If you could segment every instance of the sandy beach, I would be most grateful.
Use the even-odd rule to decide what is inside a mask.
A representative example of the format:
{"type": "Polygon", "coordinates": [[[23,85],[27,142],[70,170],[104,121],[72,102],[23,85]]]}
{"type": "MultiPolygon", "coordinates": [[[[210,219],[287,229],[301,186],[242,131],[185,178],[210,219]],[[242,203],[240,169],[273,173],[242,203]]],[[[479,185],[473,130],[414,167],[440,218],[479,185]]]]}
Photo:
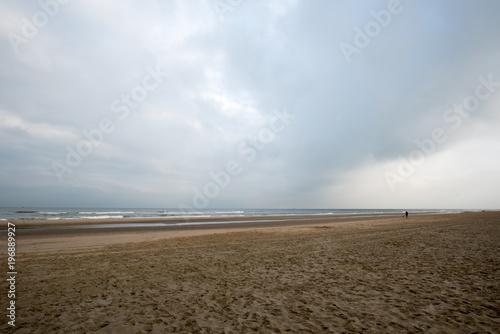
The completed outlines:
{"type": "MultiPolygon", "coordinates": [[[[17,232],[16,328],[9,327],[4,314],[1,326],[3,332],[28,333],[326,333],[500,333],[500,211],[445,215],[371,217],[275,222],[253,222],[240,224],[178,226],[170,228],[60,229],[35,230],[41,222],[14,222],[20,226],[17,232]]],[[[6,309],[8,284],[2,279],[2,308],[6,309]]],[[[1,249],[6,253],[6,234],[2,231],[1,249]]],[[[53,228],[57,223],[44,222],[53,228]]]]}

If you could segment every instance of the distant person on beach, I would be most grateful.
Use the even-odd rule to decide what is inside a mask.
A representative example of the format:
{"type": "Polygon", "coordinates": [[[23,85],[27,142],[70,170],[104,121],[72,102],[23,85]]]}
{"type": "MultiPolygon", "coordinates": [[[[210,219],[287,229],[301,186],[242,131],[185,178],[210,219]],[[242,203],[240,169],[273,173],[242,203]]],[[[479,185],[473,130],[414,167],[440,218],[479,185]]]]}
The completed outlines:
{"type": "Polygon", "coordinates": [[[405,214],[406,218],[408,218],[408,211],[406,211],[405,214]]]}

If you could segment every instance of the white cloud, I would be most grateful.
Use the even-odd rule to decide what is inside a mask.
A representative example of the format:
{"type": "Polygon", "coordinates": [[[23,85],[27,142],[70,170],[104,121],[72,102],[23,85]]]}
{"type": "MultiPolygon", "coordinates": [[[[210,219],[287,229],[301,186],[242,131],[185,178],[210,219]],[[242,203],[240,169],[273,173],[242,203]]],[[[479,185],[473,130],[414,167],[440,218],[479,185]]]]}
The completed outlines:
{"type": "MultiPolygon", "coordinates": [[[[497,176],[500,163],[500,136],[477,139],[473,138],[426,157],[422,164],[413,165],[414,171],[403,175],[401,182],[397,182],[393,192],[385,177],[385,173],[389,171],[397,173],[402,164],[399,160],[378,163],[374,161],[367,162],[363,165],[347,172],[336,175],[334,185],[326,192],[331,204],[352,208],[434,208],[465,208],[470,209],[493,208],[498,207],[496,195],[500,186],[500,180],[497,176]]],[[[406,167],[409,160],[405,159],[406,167]]],[[[405,173],[409,170],[404,167],[405,173]]]]}
{"type": "MultiPolygon", "coordinates": [[[[500,89],[455,130],[442,120],[444,111],[474,92],[479,76],[491,75],[500,82],[500,44],[490,42],[500,40],[499,1],[487,0],[477,3],[404,2],[404,11],[357,53],[349,65],[338,48],[341,41],[352,41],[355,26],[364,26],[371,19],[371,11],[384,9],[388,2],[319,2],[299,0],[244,1],[226,13],[222,21],[210,0],[195,2],[185,1],[113,2],[91,1],[71,1],[27,44],[21,46],[19,56],[14,53],[8,39],[0,40],[0,121],[2,180],[15,180],[20,184],[8,183],[19,197],[11,200],[6,193],[0,199],[17,203],[36,196],[28,193],[30,184],[44,185],[45,198],[54,195],[54,206],[69,192],[85,201],[93,190],[110,203],[126,198],[128,203],[157,203],[174,207],[191,196],[193,187],[202,187],[210,172],[221,168],[232,159],[242,159],[237,146],[253,140],[256,157],[219,197],[213,200],[213,205],[297,207],[478,207],[498,197],[498,141],[500,89]],[[73,147],[84,138],[83,130],[95,129],[106,116],[117,126],[61,184],[50,168],[52,161],[65,162],[67,146],[73,147]],[[391,193],[383,174],[398,169],[398,157],[407,158],[417,147],[414,140],[428,138],[436,127],[444,128],[449,138],[391,193]],[[109,105],[142,83],[146,69],[159,63],[171,73],[122,121],[109,105]],[[297,115],[277,137],[263,149],[254,140],[277,110],[284,108],[297,115]]],[[[0,32],[20,31],[20,18],[40,10],[38,3],[10,2],[0,4],[0,32]]]]}
{"type": "Polygon", "coordinates": [[[289,10],[297,5],[297,0],[273,0],[265,2],[267,3],[265,4],[270,8],[274,15],[279,16],[287,15],[286,14],[289,10]]]}
{"type": "Polygon", "coordinates": [[[0,130],[17,129],[25,131],[32,137],[32,140],[43,140],[55,142],[64,142],[73,141],[79,137],[71,130],[65,127],[56,126],[43,122],[38,123],[30,122],[18,116],[3,110],[0,110],[0,130]]]}

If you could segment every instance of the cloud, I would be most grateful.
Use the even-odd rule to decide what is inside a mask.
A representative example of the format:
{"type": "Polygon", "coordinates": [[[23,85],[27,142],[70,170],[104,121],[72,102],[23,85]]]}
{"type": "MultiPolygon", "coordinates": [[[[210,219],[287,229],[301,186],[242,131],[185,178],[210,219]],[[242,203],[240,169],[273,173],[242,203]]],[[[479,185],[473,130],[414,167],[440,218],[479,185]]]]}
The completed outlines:
{"type": "Polygon", "coordinates": [[[498,33],[500,24],[496,16],[500,8],[497,1],[443,3],[427,1],[400,1],[401,9],[348,63],[339,45],[353,42],[357,32],[374,19],[374,14],[388,9],[389,1],[362,3],[294,1],[246,1],[229,4],[222,18],[211,0],[195,4],[183,1],[155,1],[142,4],[127,0],[114,5],[95,1],[61,3],[56,14],[26,43],[20,44],[17,54],[7,34],[23,32],[23,17],[33,21],[33,15],[44,10],[38,3],[1,3],[0,67],[0,126],[1,200],[4,205],[142,206],[177,207],[181,203],[191,203],[195,192],[211,182],[210,173],[223,170],[229,161],[240,161],[243,169],[208,205],[212,207],[477,207],[490,202],[499,178],[494,174],[498,125],[499,87],[459,124],[445,119],[448,110],[474,94],[480,77],[500,82],[498,33]],[[404,182],[398,183],[393,193],[384,176],[387,171],[397,173],[401,158],[406,159],[419,148],[416,142],[430,138],[435,128],[442,128],[447,137],[404,182]],[[103,118],[112,121],[113,130],[103,134],[102,141],[60,180],[53,171],[53,161],[67,166],[68,147],[74,150],[88,140],[84,133],[98,128],[103,118]],[[261,151],[256,140],[278,111],[285,109],[295,116],[261,151]],[[169,73],[156,87],[139,96],[146,74],[160,66],[169,73]],[[241,146],[256,153],[251,162],[245,159],[241,146]],[[128,109],[127,116],[113,108],[115,100],[128,109]],[[477,175],[488,175],[490,182],[473,182],[477,175]],[[473,146],[481,147],[475,155],[473,146]]]}

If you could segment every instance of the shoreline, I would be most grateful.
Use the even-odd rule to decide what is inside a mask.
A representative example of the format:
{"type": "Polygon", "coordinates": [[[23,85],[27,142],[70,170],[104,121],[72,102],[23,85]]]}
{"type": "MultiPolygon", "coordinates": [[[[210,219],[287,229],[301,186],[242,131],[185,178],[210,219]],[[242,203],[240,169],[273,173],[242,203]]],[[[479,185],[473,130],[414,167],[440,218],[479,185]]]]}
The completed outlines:
{"type": "MultiPolygon", "coordinates": [[[[12,220],[4,219],[5,223],[9,221],[14,223],[21,228],[30,228],[40,226],[58,226],[63,225],[67,226],[86,225],[109,224],[117,224],[122,223],[126,224],[141,223],[170,223],[174,224],[179,223],[203,223],[232,222],[252,221],[279,220],[297,220],[344,219],[349,219],[383,217],[401,217],[405,212],[400,213],[356,213],[334,214],[298,214],[276,215],[229,216],[213,216],[199,217],[195,216],[183,217],[178,216],[170,217],[141,217],[119,218],[101,218],[83,219],[79,218],[57,219],[26,219],[12,220]]],[[[426,212],[410,214],[410,216],[416,216],[458,214],[462,213],[444,213],[437,211],[426,212]]],[[[6,228],[1,225],[0,230],[6,228]]]]}
{"type": "MultiPolygon", "coordinates": [[[[136,212],[135,215],[123,215],[126,213],[135,213],[133,212],[101,212],[104,214],[124,214],[115,216],[111,215],[103,215],[98,211],[87,213],[96,215],[83,217],[85,216],[74,215],[75,212],[62,212],[55,211],[46,213],[56,215],[56,217],[48,217],[43,215],[32,217],[9,217],[9,214],[2,215],[0,210],[0,221],[5,221],[18,222],[23,225],[42,224],[79,224],[86,223],[90,224],[114,221],[132,222],[139,221],[169,221],[173,220],[186,221],[200,221],[216,219],[258,219],[266,217],[272,218],[279,217],[298,217],[302,216],[313,217],[336,217],[343,216],[347,217],[356,216],[365,216],[394,215],[403,214],[405,210],[394,211],[394,209],[387,210],[383,209],[376,209],[372,210],[360,210],[361,212],[357,210],[343,210],[344,212],[332,212],[334,211],[314,213],[308,212],[253,213],[252,210],[236,214],[228,214],[225,212],[212,212],[208,211],[204,213],[191,215],[171,214],[173,215],[153,215],[147,214],[141,217],[140,212],[136,212]],[[68,217],[57,215],[70,213],[68,217]]],[[[466,212],[466,210],[446,209],[447,210],[434,209],[423,210],[419,209],[415,211],[409,211],[411,215],[432,214],[454,214],[466,212]]]]}
{"type": "MultiPolygon", "coordinates": [[[[107,227],[108,224],[122,224],[124,219],[108,219],[96,220],[91,224],[86,220],[75,221],[71,224],[63,224],[59,221],[53,222],[29,220],[23,224],[15,223],[17,231],[16,235],[18,242],[17,247],[20,252],[54,252],[77,251],[83,249],[95,249],[118,244],[138,243],[150,241],[239,232],[256,232],[297,231],[324,226],[341,228],[382,224],[395,224],[442,216],[450,217],[463,214],[429,215],[414,215],[407,219],[398,214],[394,215],[380,214],[376,215],[367,214],[363,215],[325,215],[321,217],[317,215],[273,216],[271,220],[269,216],[237,217],[215,217],[197,218],[189,221],[193,225],[175,225],[176,222],[185,223],[185,219],[172,218],[140,219],[136,218],[128,219],[126,223],[137,224],[132,227],[107,227]],[[152,226],[139,226],[142,224],[168,222],[172,225],[152,226]],[[83,227],[92,224],[93,228],[83,227]]],[[[2,239],[0,247],[6,247],[2,239]]]]}

